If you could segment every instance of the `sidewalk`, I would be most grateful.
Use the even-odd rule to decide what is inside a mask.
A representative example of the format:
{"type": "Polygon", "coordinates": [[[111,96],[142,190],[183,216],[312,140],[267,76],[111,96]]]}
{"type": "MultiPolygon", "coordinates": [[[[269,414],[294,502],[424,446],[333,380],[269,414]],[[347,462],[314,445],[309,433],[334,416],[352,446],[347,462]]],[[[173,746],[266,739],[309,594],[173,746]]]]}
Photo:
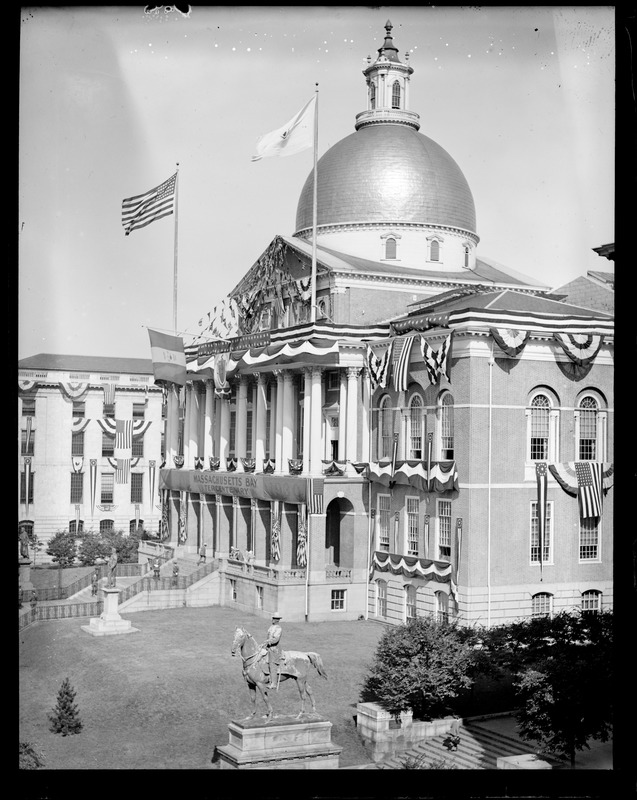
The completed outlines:
{"type": "MultiPolygon", "coordinates": [[[[589,748],[577,752],[575,762],[575,769],[609,770],[613,769],[613,746],[612,739],[606,743],[595,740],[589,740],[589,748]]],[[[483,719],[477,718],[466,721],[484,728],[524,742],[519,735],[516,721],[513,715],[507,715],[483,719]]],[[[533,744],[527,743],[531,753],[533,744]]]]}

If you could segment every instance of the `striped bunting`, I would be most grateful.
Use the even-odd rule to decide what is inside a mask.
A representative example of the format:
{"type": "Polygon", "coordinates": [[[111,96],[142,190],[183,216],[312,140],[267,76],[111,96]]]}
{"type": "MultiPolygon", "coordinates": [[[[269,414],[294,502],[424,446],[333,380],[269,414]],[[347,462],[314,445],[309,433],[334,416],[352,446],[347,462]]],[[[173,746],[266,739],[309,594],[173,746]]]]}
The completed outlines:
{"type": "Polygon", "coordinates": [[[67,398],[72,399],[78,399],[89,389],[89,382],[81,383],[60,382],[60,389],[67,398]]]}
{"type": "Polygon", "coordinates": [[[410,356],[415,336],[399,338],[394,339],[393,358],[393,379],[395,391],[406,391],[409,379],[409,368],[410,356]]]}
{"type": "Polygon", "coordinates": [[[501,328],[491,328],[490,333],[499,347],[507,356],[514,357],[518,356],[524,348],[530,336],[529,330],[524,330],[501,328]]]}
{"type": "Polygon", "coordinates": [[[375,551],[372,556],[370,568],[371,574],[375,571],[386,572],[411,578],[416,577],[431,581],[442,583],[451,583],[452,577],[452,567],[450,563],[433,561],[411,556],[396,555],[379,551],[375,551]]]}
{"type": "Polygon", "coordinates": [[[411,486],[422,491],[432,491],[439,492],[453,490],[459,490],[458,475],[455,461],[432,463],[429,473],[422,461],[410,461],[396,462],[395,468],[392,474],[392,461],[387,462],[369,462],[369,479],[373,482],[386,486],[392,483],[411,486]]]}
{"type": "Polygon", "coordinates": [[[387,388],[390,361],[393,345],[393,339],[386,348],[381,352],[376,350],[370,345],[367,346],[366,355],[366,365],[369,371],[372,391],[378,388],[387,388]]]}
{"type": "Polygon", "coordinates": [[[449,334],[442,343],[438,351],[434,351],[422,335],[420,341],[421,352],[430,382],[433,386],[437,383],[440,376],[444,375],[449,383],[450,377],[449,371],[452,334],[449,334]]]}
{"type": "MultiPolygon", "coordinates": [[[[579,488],[576,469],[576,462],[549,463],[548,468],[552,475],[564,491],[574,497],[578,495],[579,488]]],[[[614,465],[610,462],[598,462],[602,463],[601,478],[602,488],[603,492],[607,492],[613,485],[614,481],[614,465]]]]}
{"type": "Polygon", "coordinates": [[[521,329],[534,333],[540,333],[552,336],[556,330],[571,334],[590,335],[592,331],[596,334],[614,336],[614,320],[610,318],[595,317],[579,315],[571,315],[562,317],[547,313],[535,312],[502,311],[483,309],[472,309],[468,308],[449,313],[449,323],[454,329],[465,328],[472,328],[478,325],[484,325],[490,328],[521,329]]]}
{"type": "Polygon", "coordinates": [[[567,356],[576,364],[582,366],[588,365],[595,357],[601,348],[602,338],[600,335],[587,334],[566,334],[555,332],[553,335],[554,340],[559,344],[567,356]]]}
{"type": "Polygon", "coordinates": [[[309,514],[320,514],[324,513],[324,484],[325,482],[323,478],[307,478],[307,508],[309,514]]]}
{"type": "Polygon", "coordinates": [[[128,483],[130,479],[132,436],[133,421],[117,419],[114,450],[114,456],[117,464],[116,469],[115,481],[119,484],[124,484],[128,483]]]}

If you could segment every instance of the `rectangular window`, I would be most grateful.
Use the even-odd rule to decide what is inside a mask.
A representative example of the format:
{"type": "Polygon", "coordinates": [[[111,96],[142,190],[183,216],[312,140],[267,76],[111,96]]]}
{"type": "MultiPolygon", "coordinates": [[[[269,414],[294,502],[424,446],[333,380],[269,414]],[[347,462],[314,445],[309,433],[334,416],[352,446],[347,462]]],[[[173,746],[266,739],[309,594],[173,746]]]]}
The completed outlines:
{"type": "Polygon", "coordinates": [[[387,583],[379,579],[376,583],[376,615],[380,617],[387,617],[387,583]]]}
{"type": "Polygon", "coordinates": [[[146,403],[133,403],[132,416],[132,420],[145,420],[145,415],[146,403]]]}
{"type": "Polygon", "coordinates": [[[587,591],[582,594],[581,601],[581,611],[583,615],[589,614],[593,615],[599,613],[601,609],[601,592],[595,591],[587,591]]]}
{"type": "Polygon", "coordinates": [[[83,503],[83,493],[84,473],[71,473],[70,498],[70,503],[75,504],[79,504],[83,503]]]}
{"type": "Polygon", "coordinates": [[[451,558],[451,533],[452,529],[451,512],[451,501],[445,500],[438,500],[438,521],[439,559],[443,560],[447,560],[451,558]]]}
{"type": "Polygon", "coordinates": [[[131,481],[131,503],[136,503],[140,504],[143,503],[143,473],[131,473],[130,477],[131,481]]]}
{"type": "Polygon", "coordinates": [[[131,457],[144,457],[144,436],[143,434],[139,436],[132,439],[131,446],[131,457]]]}
{"type": "Polygon", "coordinates": [[[236,603],[237,597],[237,593],[236,580],[234,579],[230,579],[229,584],[230,582],[230,588],[231,600],[236,603]]]}
{"type": "Polygon", "coordinates": [[[419,497],[406,497],[406,516],[407,538],[407,554],[413,556],[418,556],[419,550],[419,497]]]}
{"type": "Polygon", "coordinates": [[[599,560],[599,519],[594,516],[589,518],[580,518],[579,545],[579,557],[580,561],[591,561],[599,560]]]}
{"type": "Polygon", "coordinates": [[[345,606],[346,590],[343,589],[331,590],[331,610],[345,610],[345,606]]]}
{"type": "Polygon", "coordinates": [[[115,436],[106,432],[102,432],[102,448],[101,453],[102,457],[113,457],[114,455],[115,436]]]}
{"type": "Polygon", "coordinates": [[[334,391],[340,389],[340,373],[337,371],[329,371],[327,374],[327,391],[334,391]]]}
{"type": "Polygon", "coordinates": [[[36,405],[35,397],[23,397],[22,402],[22,417],[35,417],[36,405]]]}
{"type": "Polygon", "coordinates": [[[389,552],[390,533],[390,495],[378,495],[378,522],[379,526],[378,549],[382,551],[389,552]]]}
{"type": "Polygon", "coordinates": [[[406,620],[415,619],[417,615],[417,598],[415,585],[405,585],[405,616],[406,620]]]}
{"type": "Polygon", "coordinates": [[[264,595],[264,590],[263,586],[258,585],[255,587],[256,593],[256,608],[262,611],[263,607],[264,595]]]}
{"type": "Polygon", "coordinates": [[[103,403],[103,418],[108,419],[115,419],[115,403],[103,403]]]}
{"type": "Polygon", "coordinates": [[[84,431],[76,433],[72,433],[72,440],[71,455],[74,457],[80,457],[84,455],[84,431]]]}
{"type": "MultiPolygon", "coordinates": [[[[540,563],[539,540],[539,530],[538,503],[535,501],[531,503],[530,540],[530,557],[531,563],[540,563]]],[[[542,550],[542,563],[552,563],[552,544],[553,536],[552,513],[553,501],[548,501],[546,508],[546,514],[544,538],[542,550]]]]}
{"type": "Polygon", "coordinates": [[[253,413],[251,405],[247,408],[246,417],[246,449],[245,458],[252,458],[253,454],[252,442],[253,440],[253,413]]]}
{"type": "Polygon", "coordinates": [[[114,500],[114,473],[102,473],[101,478],[101,488],[100,501],[104,504],[112,504],[114,500]]]}
{"type": "Polygon", "coordinates": [[[85,417],[85,402],[81,401],[73,401],[72,414],[73,418],[79,419],[85,417]]]}
{"type": "Polygon", "coordinates": [[[231,409],[230,416],[230,425],[229,434],[228,453],[229,457],[235,457],[236,435],[236,411],[231,409]]]}
{"type": "MultiPolygon", "coordinates": [[[[21,472],[20,479],[21,477],[20,490],[20,503],[27,503],[26,492],[26,472],[21,472]]],[[[30,476],[29,485],[29,491],[28,502],[33,504],[34,496],[34,485],[35,473],[31,472],[30,476]]]]}
{"type": "Polygon", "coordinates": [[[534,617],[551,616],[552,612],[552,595],[548,593],[540,593],[532,596],[532,616],[534,617]]]}
{"type": "Polygon", "coordinates": [[[33,456],[34,454],[35,431],[30,429],[26,430],[21,430],[21,455],[26,456],[33,456]]]}
{"type": "Polygon", "coordinates": [[[597,418],[598,416],[596,408],[581,408],[579,414],[579,460],[596,460],[597,454],[597,418]]]}

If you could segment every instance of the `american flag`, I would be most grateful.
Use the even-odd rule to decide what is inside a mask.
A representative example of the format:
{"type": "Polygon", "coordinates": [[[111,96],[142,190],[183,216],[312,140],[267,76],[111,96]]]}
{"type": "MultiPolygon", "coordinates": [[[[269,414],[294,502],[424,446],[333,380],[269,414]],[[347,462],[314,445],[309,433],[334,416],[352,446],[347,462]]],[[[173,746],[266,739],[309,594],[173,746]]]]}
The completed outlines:
{"type": "Polygon", "coordinates": [[[144,227],[161,218],[173,214],[176,187],[177,173],[160,185],[143,194],[124,199],[122,203],[122,222],[127,236],[134,230],[144,227]]]}
{"type": "Polygon", "coordinates": [[[575,463],[575,468],[578,485],[578,496],[580,515],[581,518],[595,517],[600,517],[602,512],[602,462],[595,462],[583,461],[575,463]]]}
{"type": "Polygon", "coordinates": [[[116,423],[115,446],[114,455],[116,459],[116,473],[115,477],[116,483],[121,484],[129,483],[130,478],[133,420],[121,420],[117,419],[116,423]]]}
{"type": "Polygon", "coordinates": [[[396,391],[406,391],[408,385],[409,375],[409,365],[411,350],[415,337],[412,336],[403,338],[397,338],[394,340],[393,357],[393,380],[396,391]]]}
{"type": "Polygon", "coordinates": [[[307,478],[307,499],[308,513],[313,514],[322,514],[324,509],[324,478],[307,478]]]}

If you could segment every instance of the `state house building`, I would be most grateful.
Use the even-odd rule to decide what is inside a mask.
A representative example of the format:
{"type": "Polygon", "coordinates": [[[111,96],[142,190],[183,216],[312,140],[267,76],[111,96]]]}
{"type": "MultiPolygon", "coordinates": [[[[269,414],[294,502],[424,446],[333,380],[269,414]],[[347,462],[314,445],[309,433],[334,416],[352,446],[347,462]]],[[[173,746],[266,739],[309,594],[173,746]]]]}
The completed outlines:
{"type": "Polygon", "coordinates": [[[275,236],[231,292],[226,305],[238,322],[230,337],[187,343],[187,386],[166,385],[166,464],[159,474],[163,536],[180,552],[195,553],[203,541],[218,560],[222,603],[266,616],[278,608],[288,620],[377,618],[395,624],[425,614],[487,624],[565,609],[593,611],[613,606],[613,314],[575,305],[551,288],[481,255],[472,192],[459,166],[443,148],[420,131],[419,115],[409,107],[412,70],[406,54],[401,61],[388,21],[383,44],[363,71],[368,102],[354,120],[354,132],[330,148],[317,162],[316,309],[312,314],[313,203],[314,173],[310,173],[300,194],[293,234],[275,236]]]}

